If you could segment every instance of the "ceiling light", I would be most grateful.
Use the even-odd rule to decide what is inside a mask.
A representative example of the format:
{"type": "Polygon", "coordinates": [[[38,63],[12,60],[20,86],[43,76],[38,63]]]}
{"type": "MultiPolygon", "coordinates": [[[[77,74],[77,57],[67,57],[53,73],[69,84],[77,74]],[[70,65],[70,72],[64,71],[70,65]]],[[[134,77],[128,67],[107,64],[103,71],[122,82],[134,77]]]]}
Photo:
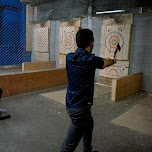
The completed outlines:
{"type": "Polygon", "coordinates": [[[124,10],[116,10],[112,11],[106,11],[100,12],[96,12],[96,14],[103,14],[114,13],[118,13],[126,11],[124,10]]]}

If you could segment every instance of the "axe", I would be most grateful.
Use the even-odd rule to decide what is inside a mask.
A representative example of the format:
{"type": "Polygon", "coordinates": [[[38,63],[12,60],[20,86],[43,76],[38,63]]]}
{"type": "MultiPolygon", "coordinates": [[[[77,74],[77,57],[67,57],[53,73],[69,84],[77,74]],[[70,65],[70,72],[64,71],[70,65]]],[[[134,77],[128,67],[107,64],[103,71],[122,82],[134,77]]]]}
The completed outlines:
{"type": "Polygon", "coordinates": [[[121,48],[118,42],[116,45],[116,48],[114,54],[114,58],[116,56],[117,52],[121,50],[121,48]]]}

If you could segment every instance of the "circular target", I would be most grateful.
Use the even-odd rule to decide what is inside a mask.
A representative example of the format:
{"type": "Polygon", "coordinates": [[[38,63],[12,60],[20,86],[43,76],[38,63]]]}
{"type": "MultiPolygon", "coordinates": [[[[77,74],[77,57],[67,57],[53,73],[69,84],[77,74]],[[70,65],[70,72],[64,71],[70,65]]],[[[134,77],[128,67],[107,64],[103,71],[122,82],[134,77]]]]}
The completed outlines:
{"type": "Polygon", "coordinates": [[[121,48],[123,47],[124,43],[124,39],[122,35],[118,32],[110,32],[107,36],[105,41],[105,45],[108,51],[113,52],[115,51],[116,45],[118,43],[119,43],[121,48]]]}
{"type": "MultiPolygon", "coordinates": [[[[105,68],[105,71],[110,73],[113,74],[111,73],[116,74],[117,73],[122,74],[123,73],[120,67],[118,66],[114,67],[109,67],[105,68]]],[[[124,69],[123,68],[123,70],[124,70],[124,69]]]]}
{"type": "Polygon", "coordinates": [[[46,43],[46,38],[44,34],[44,33],[41,32],[37,34],[37,38],[36,38],[38,46],[39,47],[43,47],[46,43]]]}
{"type": "Polygon", "coordinates": [[[63,39],[63,45],[65,49],[72,49],[70,48],[74,47],[74,35],[72,33],[68,32],[64,34],[63,39]]]}

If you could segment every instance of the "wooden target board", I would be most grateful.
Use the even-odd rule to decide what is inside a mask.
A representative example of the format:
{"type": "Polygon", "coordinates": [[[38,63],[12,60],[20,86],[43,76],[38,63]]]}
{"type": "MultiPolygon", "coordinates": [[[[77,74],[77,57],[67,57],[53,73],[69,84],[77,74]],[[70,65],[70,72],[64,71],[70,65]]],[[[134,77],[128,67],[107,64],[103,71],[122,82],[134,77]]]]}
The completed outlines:
{"type": "Polygon", "coordinates": [[[59,67],[65,67],[66,65],[66,54],[71,53],[69,52],[74,52],[75,36],[74,37],[75,33],[75,29],[74,26],[70,26],[66,27],[60,27],[60,39],[59,44],[60,42],[59,47],[60,45],[59,50],[59,67]]]}
{"type": "Polygon", "coordinates": [[[35,31],[35,51],[38,52],[48,52],[48,28],[36,28],[35,31]]]}
{"type": "Polygon", "coordinates": [[[60,45],[61,43],[60,48],[61,46],[60,51],[61,54],[65,54],[65,55],[69,53],[70,52],[74,52],[74,48],[75,36],[75,31],[74,26],[70,26],[72,27],[64,27],[62,28],[61,26],[60,30],[62,33],[62,35],[60,37],[60,45]]]}
{"type": "Polygon", "coordinates": [[[80,27],[80,19],[77,19],[73,20],[72,24],[70,24],[67,22],[62,22],[61,25],[59,35],[59,67],[65,67],[66,65],[66,55],[71,52],[75,52],[76,48],[77,48],[75,38],[75,36],[80,27]]]}
{"type": "Polygon", "coordinates": [[[49,50],[48,37],[49,33],[48,35],[49,31],[48,33],[48,27],[44,27],[46,28],[36,28],[35,31],[34,41],[35,39],[34,43],[35,57],[35,61],[49,61],[49,50]]]}
{"type": "Polygon", "coordinates": [[[110,67],[108,67],[102,70],[101,69],[99,73],[100,75],[101,76],[112,78],[118,78],[123,76],[127,76],[129,71],[129,61],[116,61],[118,62],[114,65],[110,67]]]}
{"type": "Polygon", "coordinates": [[[116,46],[117,43],[119,43],[121,48],[121,51],[117,53],[117,59],[120,60],[129,60],[130,45],[131,31],[131,25],[127,25],[129,24],[125,25],[103,25],[102,30],[101,48],[101,57],[105,57],[104,58],[108,57],[112,54],[114,53],[116,46]]]}
{"type": "Polygon", "coordinates": [[[118,67],[116,67],[112,66],[110,67],[103,69],[105,70],[100,70],[99,75],[102,76],[112,78],[119,78],[123,76],[127,76],[128,74],[128,70],[130,69],[123,67],[116,66],[118,67]]]}
{"type": "Polygon", "coordinates": [[[122,21],[118,23],[117,24],[113,18],[109,19],[110,18],[104,18],[101,32],[101,42],[100,53],[100,57],[105,58],[109,57],[114,54],[117,42],[118,44],[119,42],[121,49],[120,53],[118,50],[117,55],[117,59],[119,63],[114,65],[114,66],[109,67],[102,70],[100,70],[99,75],[111,78],[117,78],[128,75],[129,67],[129,59],[130,51],[131,33],[132,29],[133,15],[129,15],[131,14],[127,15],[122,15],[120,21],[122,21]]]}

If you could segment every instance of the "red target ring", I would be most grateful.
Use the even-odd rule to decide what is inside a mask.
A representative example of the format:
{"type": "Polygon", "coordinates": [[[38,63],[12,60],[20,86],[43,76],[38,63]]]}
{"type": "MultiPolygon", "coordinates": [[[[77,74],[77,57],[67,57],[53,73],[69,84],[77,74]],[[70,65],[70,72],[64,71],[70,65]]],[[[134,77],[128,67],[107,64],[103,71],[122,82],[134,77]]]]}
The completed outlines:
{"type": "Polygon", "coordinates": [[[116,69],[110,69],[110,71],[108,66],[105,70],[105,71],[109,72],[113,72],[114,71],[116,73],[121,73],[122,75],[122,71],[120,67],[118,66],[117,65],[116,69]]]}
{"type": "Polygon", "coordinates": [[[67,47],[71,46],[72,42],[72,38],[70,34],[69,36],[66,36],[64,40],[64,41],[65,46],[69,46],[67,47]]]}
{"type": "Polygon", "coordinates": [[[41,32],[37,34],[37,40],[36,38],[38,46],[39,47],[43,47],[46,43],[46,38],[44,34],[44,33],[41,32]]]}
{"type": "Polygon", "coordinates": [[[122,33],[116,32],[110,32],[107,36],[105,40],[105,45],[108,51],[110,52],[114,52],[116,47],[116,44],[119,43],[121,48],[124,46],[124,39],[122,35],[120,34],[122,33]]]}
{"type": "Polygon", "coordinates": [[[116,48],[116,44],[119,43],[120,43],[120,39],[116,36],[112,36],[111,38],[110,36],[109,42],[109,46],[112,48],[116,48]]]}
{"type": "Polygon", "coordinates": [[[65,49],[70,49],[74,47],[74,35],[72,33],[68,32],[64,34],[63,39],[63,45],[65,49]]]}

